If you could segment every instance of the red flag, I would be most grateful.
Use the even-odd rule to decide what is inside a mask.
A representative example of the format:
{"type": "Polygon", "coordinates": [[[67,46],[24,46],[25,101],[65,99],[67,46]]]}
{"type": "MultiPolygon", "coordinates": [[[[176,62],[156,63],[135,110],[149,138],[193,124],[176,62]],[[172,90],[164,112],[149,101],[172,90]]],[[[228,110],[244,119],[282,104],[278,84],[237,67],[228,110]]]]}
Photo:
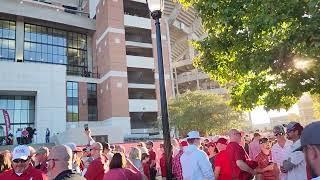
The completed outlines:
{"type": "Polygon", "coordinates": [[[5,119],[6,133],[6,140],[8,144],[8,138],[9,130],[11,129],[10,124],[11,126],[10,121],[10,117],[7,111],[3,109],[2,112],[3,110],[4,121],[5,119]]]}

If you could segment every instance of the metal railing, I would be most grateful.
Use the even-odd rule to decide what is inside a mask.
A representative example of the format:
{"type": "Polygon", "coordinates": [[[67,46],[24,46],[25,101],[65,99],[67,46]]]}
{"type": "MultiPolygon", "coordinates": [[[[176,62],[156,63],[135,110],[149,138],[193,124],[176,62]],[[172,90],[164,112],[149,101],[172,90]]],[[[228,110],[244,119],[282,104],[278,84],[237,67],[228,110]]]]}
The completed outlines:
{"type": "Polygon", "coordinates": [[[52,4],[51,2],[44,0],[22,0],[25,2],[32,3],[36,3],[40,4],[49,8],[51,8],[64,11],[64,12],[78,15],[83,16],[89,17],[89,12],[85,12],[82,10],[80,9],[79,11],[79,7],[70,7],[65,5],[60,6],[58,5],[52,4]],[[72,8],[73,8],[74,8],[73,10],[72,8]],[[76,10],[75,8],[77,8],[76,10]]]}
{"type": "Polygon", "coordinates": [[[67,65],[67,75],[71,75],[84,77],[89,78],[100,78],[100,73],[99,75],[98,70],[95,72],[93,72],[89,71],[87,67],[73,65],[71,66],[72,65],[67,65]]]}

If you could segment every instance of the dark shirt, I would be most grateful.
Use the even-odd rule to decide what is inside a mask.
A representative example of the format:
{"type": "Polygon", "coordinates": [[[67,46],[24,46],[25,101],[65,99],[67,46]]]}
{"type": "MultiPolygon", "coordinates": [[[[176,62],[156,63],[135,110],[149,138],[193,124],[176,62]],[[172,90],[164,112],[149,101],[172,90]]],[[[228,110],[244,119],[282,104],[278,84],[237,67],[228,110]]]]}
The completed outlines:
{"type": "Polygon", "coordinates": [[[85,180],[85,178],[81,176],[78,174],[77,174],[71,170],[66,170],[62,172],[56,176],[53,180],[85,180]]]}

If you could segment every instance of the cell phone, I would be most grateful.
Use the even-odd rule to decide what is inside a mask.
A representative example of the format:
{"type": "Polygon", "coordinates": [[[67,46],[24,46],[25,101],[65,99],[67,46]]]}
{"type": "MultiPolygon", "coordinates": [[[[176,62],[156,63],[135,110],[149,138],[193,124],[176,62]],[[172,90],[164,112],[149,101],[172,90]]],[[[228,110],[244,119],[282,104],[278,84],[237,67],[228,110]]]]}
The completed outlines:
{"type": "Polygon", "coordinates": [[[87,131],[89,130],[88,124],[84,124],[84,128],[86,132],[87,131]]]}

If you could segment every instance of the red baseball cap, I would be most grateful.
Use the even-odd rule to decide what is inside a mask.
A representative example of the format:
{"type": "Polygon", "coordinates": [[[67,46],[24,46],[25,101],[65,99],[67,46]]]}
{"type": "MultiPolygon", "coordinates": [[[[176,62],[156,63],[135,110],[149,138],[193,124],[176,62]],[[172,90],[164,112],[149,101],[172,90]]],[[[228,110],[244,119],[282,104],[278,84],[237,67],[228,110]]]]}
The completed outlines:
{"type": "Polygon", "coordinates": [[[228,144],[228,140],[224,138],[219,138],[216,143],[216,144],[220,143],[221,144],[227,145],[228,144]]]}
{"type": "Polygon", "coordinates": [[[188,145],[187,141],[181,141],[180,144],[183,148],[184,147],[188,146],[188,145]]]}

